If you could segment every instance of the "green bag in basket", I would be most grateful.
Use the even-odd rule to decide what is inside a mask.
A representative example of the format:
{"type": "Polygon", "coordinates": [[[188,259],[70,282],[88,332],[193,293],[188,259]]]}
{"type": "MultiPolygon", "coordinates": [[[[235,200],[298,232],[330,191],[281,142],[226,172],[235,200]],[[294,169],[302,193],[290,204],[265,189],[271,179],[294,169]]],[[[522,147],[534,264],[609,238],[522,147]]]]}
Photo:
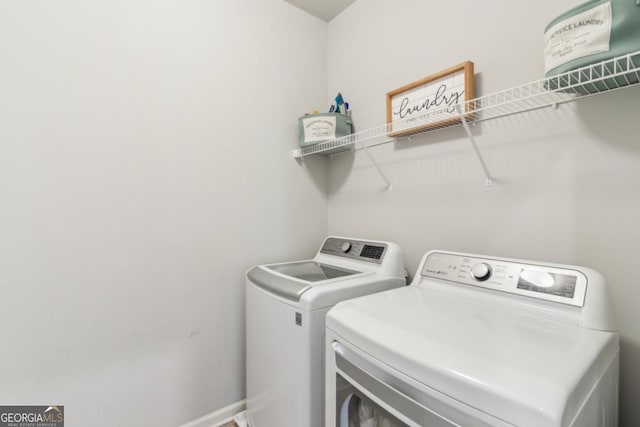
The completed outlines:
{"type": "Polygon", "coordinates": [[[636,75],[606,78],[608,76],[640,66],[640,0],[590,0],[570,10],[554,19],[545,29],[545,44],[544,53],[546,77],[554,76],[627,54],[638,53],[627,59],[613,61],[588,71],[570,73],[561,80],[550,82],[550,89],[572,86],[576,92],[583,94],[596,92],[639,82],[636,75]],[[596,82],[581,87],[578,82],[595,79],[596,82]]]}
{"type": "Polygon", "coordinates": [[[353,124],[351,116],[339,113],[320,113],[302,116],[298,119],[299,123],[299,146],[303,148],[318,144],[322,142],[333,140],[353,133],[353,124]]]}

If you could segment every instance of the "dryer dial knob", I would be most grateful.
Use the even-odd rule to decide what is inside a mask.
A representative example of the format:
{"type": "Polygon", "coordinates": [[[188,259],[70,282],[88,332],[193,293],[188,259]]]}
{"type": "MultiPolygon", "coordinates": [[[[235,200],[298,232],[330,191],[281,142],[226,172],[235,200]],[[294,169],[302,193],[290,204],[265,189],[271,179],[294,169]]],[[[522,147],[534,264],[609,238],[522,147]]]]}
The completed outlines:
{"type": "Polygon", "coordinates": [[[341,246],[340,248],[343,253],[347,253],[352,247],[351,243],[347,242],[344,242],[341,246]]]}
{"type": "Polygon", "coordinates": [[[480,281],[484,281],[490,278],[492,272],[491,267],[489,264],[482,262],[476,264],[472,266],[471,271],[471,275],[475,280],[480,281]]]}

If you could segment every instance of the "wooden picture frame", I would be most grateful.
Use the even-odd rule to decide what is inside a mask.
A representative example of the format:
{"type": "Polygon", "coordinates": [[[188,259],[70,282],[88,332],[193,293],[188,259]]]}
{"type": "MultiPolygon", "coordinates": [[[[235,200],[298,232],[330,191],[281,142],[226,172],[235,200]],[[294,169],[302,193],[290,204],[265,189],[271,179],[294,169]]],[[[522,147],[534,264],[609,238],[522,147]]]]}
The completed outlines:
{"type": "MultiPolygon", "coordinates": [[[[431,129],[453,125],[461,122],[459,114],[456,110],[456,105],[474,99],[474,67],[472,62],[467,61],[389,92],[386,96],[387,132],[390,137],[409,135],[431,129]]],[[[467,104],[466,113],[470,110],[467,104]]]]}

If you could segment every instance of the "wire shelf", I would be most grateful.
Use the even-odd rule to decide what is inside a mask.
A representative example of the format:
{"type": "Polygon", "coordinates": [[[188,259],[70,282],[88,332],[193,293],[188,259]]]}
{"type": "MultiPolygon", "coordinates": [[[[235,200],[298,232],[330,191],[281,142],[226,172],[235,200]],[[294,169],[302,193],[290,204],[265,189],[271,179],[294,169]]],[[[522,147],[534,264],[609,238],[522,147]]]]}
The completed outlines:
{"type": "Polygon", "coordinates": [[[298,158],[315,154],[328,155],[347,150],[355,150],[393,142],[397,139],[393,135],[408,129],[422,128],[411,135],[425,133],[444,128],[462,124],[461,111],[466,121],[473,124],[484,121],[570,102],[586,97],[634,86],[640,84],[640,51],[638,51],[533,82],[477,98],[458,104],[436,109],[422,115],[357,132],[347,136],[324,142],[312,146],[293,150],[293,157],[298,158]]]}

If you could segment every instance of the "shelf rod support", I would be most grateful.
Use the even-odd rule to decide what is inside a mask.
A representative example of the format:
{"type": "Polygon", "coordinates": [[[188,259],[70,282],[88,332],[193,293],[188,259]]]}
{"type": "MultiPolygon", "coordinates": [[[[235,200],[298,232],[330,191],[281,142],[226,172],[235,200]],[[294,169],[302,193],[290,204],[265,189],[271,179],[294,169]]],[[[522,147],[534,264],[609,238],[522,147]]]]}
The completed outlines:
{"type": "Polygon", "coordinates": [[[392,186],[390,182],[385,175],[372,155],[371,155],[364,142],[360,142],[360,145],[362,149],[367,155],[374,166],[386,184],[386,188],[389,192],[390,191],[392,190],[392,186]]]}
{"type": "Polygon", "coordinates": [[[474,137],[471,131],[465,116],[460,105],[457,105],[456,108],[462,123],[465,131],[472,145],[480,163],[485,175],[485,186],[492,186],[493,181],[483,158],[478,147],[474,137]]]}

